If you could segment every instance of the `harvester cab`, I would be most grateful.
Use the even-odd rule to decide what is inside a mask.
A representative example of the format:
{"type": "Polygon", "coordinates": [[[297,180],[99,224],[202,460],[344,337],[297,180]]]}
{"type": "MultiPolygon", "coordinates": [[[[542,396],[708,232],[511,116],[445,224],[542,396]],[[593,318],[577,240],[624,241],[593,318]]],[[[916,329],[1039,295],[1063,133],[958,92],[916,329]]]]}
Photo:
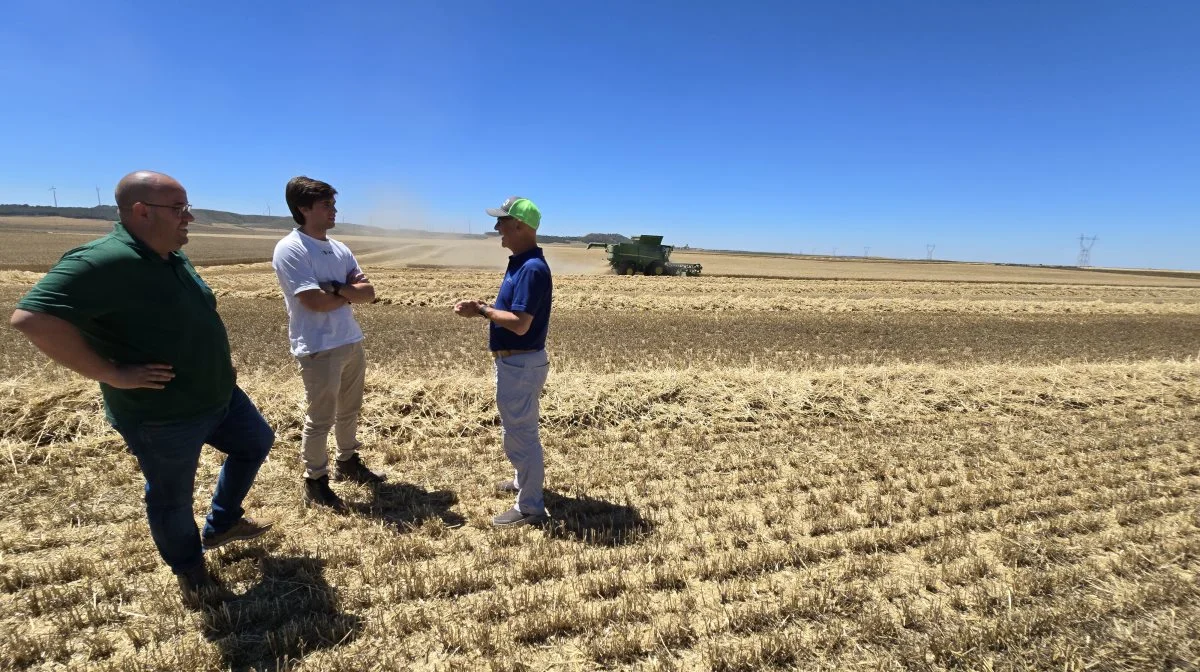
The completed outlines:
{"type": "Polygon", "coordinates": [[[588,243],[588,249],[595,247],[604,247],[607,252],[607,259],[616,273],[622,275],[632,275],[640,273],[647,275],[700,275],[702,268],[701,264],[682,264],[670,262],[670,255],[675,247],[662,244],[662,235],[641,235],[632,237],[631,242],[611,243],[588,243]]]}

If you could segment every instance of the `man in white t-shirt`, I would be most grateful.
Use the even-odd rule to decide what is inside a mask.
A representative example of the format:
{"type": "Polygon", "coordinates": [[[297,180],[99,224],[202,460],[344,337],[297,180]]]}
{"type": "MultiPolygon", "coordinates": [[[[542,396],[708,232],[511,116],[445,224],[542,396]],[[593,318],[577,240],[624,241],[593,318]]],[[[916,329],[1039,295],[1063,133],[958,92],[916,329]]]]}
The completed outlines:
{"type": "Polygon", "coordinates": [[[287,182],[286,201],[298,227],[276,244],[272,264],[283,292],[289,319],[290,350],[298,362],[306,394],[307,407],[301,442],[301,455],[305,465],[303,502],[322,505],[344,512],[346,505],[329,487],[330,466],[327,445],[329,430],[333,427],[338,451],[334,479],[372,484],[385,478],[369,470],[358,454],[357,423],[363,397],[365,366],[363,335],[349,304],[372,302],[376,293],[347,246],[325,235],[335,226],[337,192],[327,183],[301,176],[287,182]]]}

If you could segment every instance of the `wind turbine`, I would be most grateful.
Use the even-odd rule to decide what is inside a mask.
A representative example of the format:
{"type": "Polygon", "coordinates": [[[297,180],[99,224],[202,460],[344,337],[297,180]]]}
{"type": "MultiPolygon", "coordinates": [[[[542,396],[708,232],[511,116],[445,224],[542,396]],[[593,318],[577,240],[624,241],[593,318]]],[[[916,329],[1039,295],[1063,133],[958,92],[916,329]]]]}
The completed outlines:
{"type": "Polygon", "coordinates": [[[53,186],[51,187],[50,187],[49,191],[52,192],[54,205],[57,208],[56,188],[53,186]]]}

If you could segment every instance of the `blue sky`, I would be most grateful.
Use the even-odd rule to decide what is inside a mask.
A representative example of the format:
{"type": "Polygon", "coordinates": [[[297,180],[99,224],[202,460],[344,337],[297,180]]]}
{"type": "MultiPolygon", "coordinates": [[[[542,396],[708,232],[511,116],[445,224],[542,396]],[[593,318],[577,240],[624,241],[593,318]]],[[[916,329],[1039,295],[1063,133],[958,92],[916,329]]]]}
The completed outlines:
{"type": "Polygon", "coordinates": [[[307,174],[335,184],[344,221],[462,231],[492,224],[482,211],[514,193],[531,198],[543,209],[545,234],[663,233],[670,242],[708,247],[797,252],[923,257],[930,242],[941,259],[1074,264],[1080,233],[1099,236],[1091,255],[1095,265],[1200,269],[1200,2],[652,2],[186,3],[8,1],[1,29],[0,202],[50,203],[52,184],[62,205],[95,205],[97,185],[105,203],[120,175],[139,167],[165,171],[182,180],[196,206],[256,213],[286,214],[282,187],[292,175],[307,174]]]}

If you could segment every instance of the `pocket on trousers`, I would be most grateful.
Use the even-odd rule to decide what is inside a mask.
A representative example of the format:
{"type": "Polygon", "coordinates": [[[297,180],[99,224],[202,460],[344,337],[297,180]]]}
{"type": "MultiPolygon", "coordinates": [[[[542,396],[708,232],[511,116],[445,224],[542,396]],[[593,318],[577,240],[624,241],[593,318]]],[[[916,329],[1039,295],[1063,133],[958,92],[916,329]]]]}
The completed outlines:
{"type": "Polygon", "coordinates": [[[506,358],[497,360],[497,368],[501,371],[501,375],[510,375],[515,378],[526,379],[532,379],[548,369],[549,363],[533,363],[526,360],[519,360],[513,363],[506,358]]]}
{"type": "Polygon", "coordinates": [[[496,361],[498,384],[505,386],[519,386],[521,382],[526,376],[526,369],[516,364],[510,363],[501,358],[496,361]]]}
{"type": "Polygon", "coordinates": [[[496,360],[498,367],[510,370],[518,371],[526,368],[523,364],[523,360],[512,361],[513,357],[503,357],[496,360]]]}

